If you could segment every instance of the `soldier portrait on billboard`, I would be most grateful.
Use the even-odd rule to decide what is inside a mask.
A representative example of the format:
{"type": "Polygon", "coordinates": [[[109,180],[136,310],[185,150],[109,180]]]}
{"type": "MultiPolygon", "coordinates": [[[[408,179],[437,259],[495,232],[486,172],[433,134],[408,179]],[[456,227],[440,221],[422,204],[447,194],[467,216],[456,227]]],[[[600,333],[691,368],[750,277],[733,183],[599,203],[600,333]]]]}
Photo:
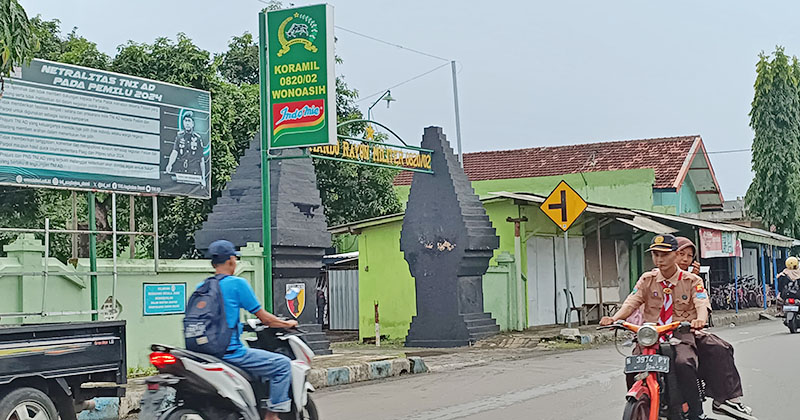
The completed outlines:
{"type": "Polygon", "coordinates": [[[204,154],[204,145],[202,136],[195,131],[195,126],[194,115],[192,111],[187,111],[182,114],[182,130],[177,133],[174,144],[166,169],[167,173],[175,174],[177,173],[191,175],[199,177],[197,182],[204,186],[206,183],[206,164],[204,154]]]}

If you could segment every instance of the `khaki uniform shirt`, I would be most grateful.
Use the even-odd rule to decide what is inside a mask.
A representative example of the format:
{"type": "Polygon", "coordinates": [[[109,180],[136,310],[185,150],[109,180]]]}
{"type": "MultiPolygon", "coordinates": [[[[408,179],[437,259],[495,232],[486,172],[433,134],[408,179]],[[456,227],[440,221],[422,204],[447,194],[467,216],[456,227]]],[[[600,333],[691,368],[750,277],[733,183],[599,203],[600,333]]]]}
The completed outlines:
{"type": "Polygon", "coordinates": [[[657,323],[659,319],[664,300],[664,288],[660,283],[665,280],[669,283],[675,285],[672,290],[673,302],[673,321],[690,322],[696,319],[707,321],[710,308],[708,293],[704,287],[702,279],[698,276],[678,268],[677,272],[670,279],[665,279],[660,270],[655,269],[642,275],[631,293],[624,302],[621,310],[627,308],[632,312],[641,307],[644,322],[651,323],[657,323]]]}

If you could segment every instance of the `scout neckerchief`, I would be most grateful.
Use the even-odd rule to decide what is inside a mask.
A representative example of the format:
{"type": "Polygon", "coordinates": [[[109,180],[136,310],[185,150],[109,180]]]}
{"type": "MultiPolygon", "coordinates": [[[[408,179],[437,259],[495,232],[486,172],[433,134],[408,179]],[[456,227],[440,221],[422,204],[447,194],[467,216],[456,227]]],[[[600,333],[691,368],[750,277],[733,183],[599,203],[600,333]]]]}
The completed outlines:
{"type": "MultiPolygon", "coordinates": [[[[663,287],[663,297],[664,299],[657,324],[660,325],[666,325],[672,323],[674,310],[673,305],[674,300],[672,294],[675,286],[682,278],[682,271],[679,270],[678,278],[676,284],[671,283],[665,279],[658,283],[663,287]]],[[[666,341],[668,337],[664,336],[661,341],[666,341]]]]}

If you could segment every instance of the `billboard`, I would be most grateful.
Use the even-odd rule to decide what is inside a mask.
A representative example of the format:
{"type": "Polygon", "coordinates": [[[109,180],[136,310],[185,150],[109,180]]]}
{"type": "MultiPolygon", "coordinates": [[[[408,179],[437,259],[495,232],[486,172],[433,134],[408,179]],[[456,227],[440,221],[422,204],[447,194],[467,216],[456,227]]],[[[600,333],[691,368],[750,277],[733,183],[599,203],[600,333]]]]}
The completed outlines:
{"type": "MultiPolygon", "coordinates": [[[[333,7],[325,4],[271,11],[266,14],[266,38],[261,40],[261,44],[266,46],[266,67],[260,70],[267,73],[268,88],[266,109],[262,109],[262,116],[269,116],[269,149],[313,146],[337,143],[336,130],[336,101],[334,64],[333,7]]],[[[260,18],[264,19],[265,15],[261,13],[260,18]]]]}
{"type": "Polygon", "coordinates": [[[0,101],[0,184],[26,186],[108,191],[127,193],[187,196],[198,198],[210,198],[210,96],[209,92],[131,76],[42,60],[33,60],[29,66],[17,68],[6,82],[5,92],[0,101]]]}

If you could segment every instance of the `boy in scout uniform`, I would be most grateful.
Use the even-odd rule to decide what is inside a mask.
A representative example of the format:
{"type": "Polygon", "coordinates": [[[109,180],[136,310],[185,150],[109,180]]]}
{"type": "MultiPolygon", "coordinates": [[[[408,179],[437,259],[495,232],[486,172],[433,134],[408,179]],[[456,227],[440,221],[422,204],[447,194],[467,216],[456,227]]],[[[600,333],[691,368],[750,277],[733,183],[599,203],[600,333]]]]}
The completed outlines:
{"type": "MultiPolygon", "coordinates": [[[[631,294],[627,297],[620,310],[611,317],[603,317],[599,325],[609,325],[618,320],[624,320],[638,308],[642,307],[643,322],[663,325],[678,321],[690,322],[693,328],[699,329],[706,326],[710,307],[709,300],[700,277],[680,269],[677,264],[677,255],[678,243],[673,235],[657,235],[653,240],[648,250],[657,269],[646,273],[639,279],[631,294]]],[[[706,418],[703,413],[697,385],[698,357],[694,333],[683,333],[676,331],[673,335],[681,342],[675,345],[675,370],[679,387],[685,400],[689,406],[688,419],[697,420],[706,418]]]]}

